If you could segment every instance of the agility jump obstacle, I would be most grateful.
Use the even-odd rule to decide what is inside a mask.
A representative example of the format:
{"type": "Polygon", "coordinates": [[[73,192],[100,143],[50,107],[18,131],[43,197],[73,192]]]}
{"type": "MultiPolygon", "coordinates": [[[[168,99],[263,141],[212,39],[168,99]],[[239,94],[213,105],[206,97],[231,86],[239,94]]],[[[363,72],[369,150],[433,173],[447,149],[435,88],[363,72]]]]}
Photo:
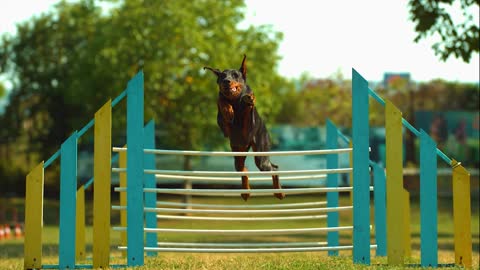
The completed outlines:
{"type": "MultiPolygon", "coordinates": [[[[315,188],[292,188],[280,190],[284,193],[289,194],[327,193],[327,202],[310,202],[287,204],[247,205],[189,204],[158,201],[157,205],[177,206],[173,208],[144,208],[145,214],[152,213],[159,213],[156,218],[165,219],[196,220],[249,221],[272,221],[293,220],[326,219],[328,227],[310,228],[246,230],[179,229],[175,228],[164,228],[148,227],[143,229],[147,233],[181,233],[210,234],[231,236],[268,235],[290,235],[310,233],[327,232],[327,242],[258,243],[238,242],[218,243],[158,242],[152,241],[152,245],[148,244],[143,250],[153,252],[203,252],[232,253],[285,252],[316,251],[328,251],[332,254],[336,254],[340,250],[353,249],[351,245],[338,245],[338,231],[353,230],[353,226],[338,226],[338,212],[352,210],[352,206],[338,206],[338,192],[350,192],[352,187],[338,187],[338,180],[331,176],[340,173],[350,173],[352,168],[339,168],[337,163],[333,169],[329,169],[331,164],[327,164],[327,169],[266,172],[187,171],[169,170],[144,170],[145,174],[155,174],[158,179],[169,179],[173,178],[215,182],[221,181],[238,182],[238,176],[245,175],[253,176],[250,181],[271,181],[271,177],[262,176],[275,174],[282,176],[282,180],[299,180],[324,178],[326,174],[335,181],[325,187],[315,188]],[[328,207],[320,207],[297,208],[299,207],[324,205],[328,207]],[[179,213],[192,215],[188,216],[170,215],[179,213]],[[271,216],[279,214],[297,214],[286,216],[271,216]],[[237,217],[243,214],[249,214],[249,217],[237,217]],[[214,214],[218,216],[204,216],[204,214],[214,214]],[[185,209],[188,205],[195,209],[185,209]],[[336,196],[336,200],[332,199],[331,195],[336,196]],[[318,215],[322,213],[327,213],[327,215],[318,215]],[[270,216],[256,216],[265,214],[270,216]]],[[[145,153],[165,155],[186,155],[231,156],[244,155],[248,156],[261,155],[281,156],[296,155],[315,155],[328,154],[333,157],[339,153],[350,153],[352,148],[323,150],[271,152],[267,153],[221,152],[159,150],[145,149],[145,153]]],[[[251,190],[239,189],[183,189],[161,188],[143,188],[144,193],[153,193],[207,196],[238,196],[242,193],[249,193],[254,196],[265,195],[270,196],[279,190],[273,189],[255,189],[251,190]]],[[[129,148],[113,148],[115,152],[125,153],[129,148]]],[[[112,172],[125,173],[125,168],[112,168],[112,172]]],[[[126,206],[113,206],[115,210],[129,210],[126,206]]],[[[119,187],[114,190],[125,193],[129,188],[119,187]]],[[[125,231],[127,227],[113,227],[114,230],[125,231]]],[[[130,250],[130,246],[120,246],[121,250],[130,250]]],[[[376,248],[375,244],[368,248],[376,248]]]]}
{"type": "Polygon", "coordinates": [[[437,217],[436,154],[453,167],[455,264],[471,267],[470,202],[470,180],[468,172],[455,160],[451,160],[439,150],[424,131],[418,131],[401,118],[401,113],[390,102],[382,100],[356,71],[352,69],[352,141],[341,134],[331,122],[327,121],[327,150],[251,153],[155,150],[154,125],[152,120],[144,128],[143,73],[137,74],[128,84],[127,89],[115,99],[106,103],[85,127],[73,133],[50,159],[37,165],[26,177],[25,243],[25,269],[57,269],[122,267],[144,265],[144,252],[150,255],[160,252],[285,252],[328,251],[328,255],[337,255],[339,250],[353,250],[353,263],[370,264],[370,249],[377,249],[377,256],[388,256],[388,264],[401,264],[409,249],[409,231],[402,225],[409,224],[408,195],[403,189],[402,168],[402,123],[421,139],[420,191],[421,221],[421,262],[423,266],[437,266],[437,217]],[[157,179],[187,179],[191,181],[239,181],[238,176],[248,174],[252,181],[268,181],[272,172],[175,171],[156,169],[155,158],[158,154],[223,156],[282,155],[310,155],[327,154],[327,169],[281,171],[273,173],[290,180],[321,179],[327,176],[326,187],[241,190],[157,188],[157,179]],[[44,169],[54,162],[60,156],[60,216],[59,265],[42,265],[42,234],[44,169]],[[272,205],[229,205],[191,204],[157,201],[157,194],[191,194],[206,196],[229,196],[250,193],[254,196],[269,195],[276,192],[290,194],[327,193],[327,202],[279,203],[272,205]],[[221,220],[240,221],[260,220],[271,221],[320,219],[327,219],[327,227],[261,230],[218,230],[158,228],[159,219],[221,220]],[[327,242],[257,243],[234,242],[224,243],[189,243],[159,242],[157,235],[159,233],[192,233],[234,235],[286,235],[304,233],[327,233],[327,242]],[[386,123],[387,163],[386,176],[383,168],[369,160],[369,138],[368,110],[369,94],[386,107],[386,123]],[[94,125],[94,178],[77,190],[77,140],[94,125]],[[93,264],[75,264],[85,258],[85,224],[84,191],[94,183],[93,264]],[[127,101],[127,147],[111,147],[112,108],[126,97],[127,101]],[[126,264],[110,265],[110,208],[121,211],[121,225],[112,229],[122,232],[122,245],[118,248],[125,251],[126,264]],[[120,193],[120,205],[111,207],[110,202],[111,172],[119,174],[120,186],[114,189],[120,193]],[[374,193],[375,225],[375,244],[371,244],[370,200],[372,188],[374,193]],[[353,211],[353,226],[340,226],[338,216],[340,211],[353,211]],[[338,232],[353,229],[353,244],[340,246],[338,232]],[[338,173],[350,173],[353,178],[352,187],[338,187],[338,173]],[[338,206],[338,192],[352,192],[352,206],[338,206]],[[351,168],[338,168],[338,154],[351,153],[351,168]],[[118,153],[118,168],[112,168],[112,150],[118,153]],[[337,149],[339,139],[350,143],[350,147],[337,149]],[[374,189],[370,185],[370,165],[374,180],[374,189]],[[247,212],[255,217],[235,216],[247,212]],[[275,216],[293,213],[300,215],[275,216]],[[201,214],[214,214],[217,216],[206,216],[201,214]]]}

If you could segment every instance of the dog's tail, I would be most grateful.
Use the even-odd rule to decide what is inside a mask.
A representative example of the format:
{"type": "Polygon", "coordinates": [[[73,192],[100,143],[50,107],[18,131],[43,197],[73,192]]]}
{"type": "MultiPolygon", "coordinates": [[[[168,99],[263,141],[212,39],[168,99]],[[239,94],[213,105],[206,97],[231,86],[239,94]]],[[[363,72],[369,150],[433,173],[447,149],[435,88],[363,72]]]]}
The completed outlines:
{"type": "Polygon", "coordinates": [[[268,156],[255,156],[255,161],[257,168],[261,171],[277,171],[278,167],[276,164],[273,164],[268,156]]]}
{"type": "Polygon", "coordinates": [[[275,163],[270,162],[272,168],[276,171],[278,169],[278,165],[274,164],[275,163]]]}

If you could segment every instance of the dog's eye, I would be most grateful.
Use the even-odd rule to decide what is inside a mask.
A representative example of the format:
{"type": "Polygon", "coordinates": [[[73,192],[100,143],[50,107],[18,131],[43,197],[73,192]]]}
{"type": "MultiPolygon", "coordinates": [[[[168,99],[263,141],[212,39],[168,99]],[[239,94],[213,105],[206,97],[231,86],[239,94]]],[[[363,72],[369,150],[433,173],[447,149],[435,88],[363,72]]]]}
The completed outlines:
{"type": "Polygon", "coordinates": [[[237,79],[239,78],[239,74],[235,72],[234,74],[233,72],[233,76],[236,80],[237,79]]]}

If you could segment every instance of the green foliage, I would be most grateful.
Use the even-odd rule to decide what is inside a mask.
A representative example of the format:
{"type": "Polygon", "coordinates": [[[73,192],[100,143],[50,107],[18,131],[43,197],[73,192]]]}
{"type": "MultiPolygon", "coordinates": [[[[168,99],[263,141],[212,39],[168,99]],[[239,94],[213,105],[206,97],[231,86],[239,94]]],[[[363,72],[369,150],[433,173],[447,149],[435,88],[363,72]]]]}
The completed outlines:
{"type": "Polygon", "coordinates": [[[439,55],[440,59],[446,61],[451,54],[456,58],[460,58],[465,62],[469,62],[472,56],[479,52],[479,40],[480,30],[478,24],[478,17],[474,19],[475,13],[478,13],[480,2],[479,0],[424,0],[420,1],[416,0],[409,0],[410,18],[415,24],[415,30],[418,34],[415,38],[415,43],[430,36],[440,36],[440,41],[434,43],[432,47],[436,55],[439,55]],[[455,22],[456,19],[454,15],[455,9],[460,9],[462,13],[462,17],[463,21],[455,22]]]}
{"type": "Polygon", "coordinates": [[[415,108],[418,110],[454,111],[454,110],[471,111],[478,111],[480,102],[480,93],[478,84],[468,83],[462,83],[448,82],[441,80],[435,80],[427,83],[423,83],[418,86],[418,90],[415,94],[416,98],[415,103],[415,108]]]}
{"type": "Polygon", "coordinates": [[[298,92],[293,91],[288,93],[283,105],[282,110],[278,117],[279,122],[302,126],[315,126],[324,125],[327,118],[331,119],[336,125],[347,127],[351,126],[351,87],[350,82],[338,79],[312,79],[304,76],[299,82],[302,86],[298,92]]]}
{"type": "MultiPolygon", "coordinates": [[[[300,126],[314,126],[323,125],[328,117],[338,125],[344,127],[351,127],[351,82],[342,78],[314,79],[305,75],[296,82],[300,86],[298,90],[291,90],[286,93],[282,102],[281,110],[275,122],[300,126]]],[[[407,85],[402,80],[387,89],[380,87],[374,89],[380,96],[393,102],[403,113],[403,118],[410,119],[416,110],[437,111],[478,111],[478,105],[480,101],[480,93],[478,84],[469,83],[451,82],[440,80],[435,80],[416,84],[411,82],[407,85]]],[[[371,126],[384,126],[384,107],[371,98],[369,105],[370,111],[369,118],[371,126]]]]}
{"type": "MultiPolygon", "coordinates": [[[[84,126],[107,100],[116,96],[125,89],[127,81],[141,69],[145,74],[145,121],[155,118],[163,147],[186,149],[218,148],[226,146],[226,142],[216,124],[216,100],[218,92],[214,77],[203,70],[203,65],[221,68],[239,68],[243,55],[247,53],[248,82],[256,94],[259,111],[267,122],[272,122],[280,108],[275,105],[288,86],[287,82],[274,71],[279,59],[277,49],[282,36],[268,27],[250,27],[242,30],[237,25],[243,20],[244,4],[242,0],[217,1],[213,0],[144,1],[138,0],[114,1],[108,10],[102,10],[97,1],[83,0],[73,3],[62,0],[53,11],[38,16],[18,25],[17,36],[3,36],[0,42],[0,72],[10,76],[13,86],[5,113],[0,119],[2,126],[8,127],[0,132],[0,145],[15,141],[23,141],[30,153],[38,153],[32,163],[38,162],[38,158],[47,159],[73,131],[84,126]]],[[[113,132],[122,136],[125,124],[124,104],[114,110],[113,132]]]]}

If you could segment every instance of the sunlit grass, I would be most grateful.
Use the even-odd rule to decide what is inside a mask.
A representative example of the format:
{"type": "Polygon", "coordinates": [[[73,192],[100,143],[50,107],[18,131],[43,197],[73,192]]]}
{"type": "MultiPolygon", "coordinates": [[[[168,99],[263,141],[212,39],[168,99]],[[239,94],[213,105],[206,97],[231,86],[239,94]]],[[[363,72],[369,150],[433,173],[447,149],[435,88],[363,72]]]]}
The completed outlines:
{"type": "MultiPolygon", "coordinates": [[[[157,257],[145,257],[145,266],[138,269],[207,269],[211,270],[224,269],[367,269],[367,266],[352,265],[351,251],[340,251],[340,257],[328,257],[326,252],[254,254],[159,253],[157,257]]],[[[159,220],[158,227],[165,228],[226,229],[254,229],[322,227],[326,226],[326,220],[281,221],[244,221],[240,222],[218,221],[159,220]]],[[[202,242],[258,242],[271,241],[278,242],[311,241],[326,241],[326,233],[319,233],[284,236],[229,236],[186,234],[177,234],[163,233],[158,235],[159,241],[202,242]]],[[[453,238],[453,218],[451,206],[451,198],[439,198],[438,231],[439,263],[445,265],[454,263],[453,238]]],[[[394,269],[417,268],[420,262],[420,225],[419,206],[418,201],[413,198],[411,208],[412,257],[406,259],[407,266],[387,266],[385,257],[376,257],[373,249],[371,264],[377,269],[394,269]]],[[[23,269],[23,239],[13,239],[0,241],[0,269],[23,269]]],[[[58,227],[46,225],[43,230],[43,264],[58,264],[58,227]]],[[[290,196],[282,201],[269,197],[252,197],[247,204],[288,203],[325,200],[325,195],[312,196],[290,196]]],[[[479,269],[479,222],[478,207],[476,203],[472,203],[472,224],[473,258],[474,268],[479,269]]],[[[215,198],[203,197],[199,198],[193,197],[193,203],[234,204],[241,204],[245,203],[238,197],[215,198]]],[[[116,248],[120,243],[120,232],[111,230],[112,256],[111,264],[125,264],[126,262],[116,248]]],[[[340,226],[346,226],[351,225],[351,211],[340,212],[340,226]]],[[[340,244],[345,245],[351,244],[352,231],[341,231],[340,236],[340,244]]],[[[92,247],[92,227],[87,226],[87,256],[91,257],[92,247]]],[[[113,226],[118,226],[118,211],[112,211],[113,226]]],[[[341,196],[339,205],[349,205],[349,197],[341,196]]],[[[180,201],[179,197],[159,197],[158,200],[180,201]]],[[[91,225],[91,204],[87,204],[87,219],[91,225]]],[[[57,217],[58,213],[49,213],[45,215],[53,220],[57,217]]],[[[48,202],[54,210],[57,204],[48,202]]],[[[376,241],[372,230],[372,244],[376,241]]],[[[77,263],[91,264],[91,260],[77,263]]],[[[373,224],[374,218],[372,210],[371,220],[373,224]]],[[[211,214],[212,217],[220,214],[211,214]]]]}

